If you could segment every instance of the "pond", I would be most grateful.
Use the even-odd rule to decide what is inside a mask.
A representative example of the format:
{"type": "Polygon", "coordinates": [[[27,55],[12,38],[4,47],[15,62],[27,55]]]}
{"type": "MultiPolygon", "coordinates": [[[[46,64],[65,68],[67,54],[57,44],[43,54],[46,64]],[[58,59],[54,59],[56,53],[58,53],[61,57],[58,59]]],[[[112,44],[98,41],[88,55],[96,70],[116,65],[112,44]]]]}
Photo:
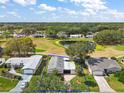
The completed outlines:
{"type": "Polygon", "coordinates": [[[64,46],[66,48],[67,48],[71,45],[78,42],[84,42],[82,41],[60,41],[60,44],[64,46]]]}

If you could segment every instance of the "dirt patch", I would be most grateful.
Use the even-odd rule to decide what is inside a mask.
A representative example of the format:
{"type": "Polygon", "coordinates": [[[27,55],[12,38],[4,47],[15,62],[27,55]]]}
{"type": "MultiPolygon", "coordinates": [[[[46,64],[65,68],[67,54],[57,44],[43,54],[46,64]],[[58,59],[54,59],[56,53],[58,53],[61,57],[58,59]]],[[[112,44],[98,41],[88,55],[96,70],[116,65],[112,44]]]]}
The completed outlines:
{"type": "Polygon", "coordinates": [[[124,55],[124,51],[119,51],[114,49],[110,47],[108,48],[107,48],[103,51],[96,51],[92,54],[90,55],[93,57],[106,57],[119,56],[123,56],[124,55]]]}

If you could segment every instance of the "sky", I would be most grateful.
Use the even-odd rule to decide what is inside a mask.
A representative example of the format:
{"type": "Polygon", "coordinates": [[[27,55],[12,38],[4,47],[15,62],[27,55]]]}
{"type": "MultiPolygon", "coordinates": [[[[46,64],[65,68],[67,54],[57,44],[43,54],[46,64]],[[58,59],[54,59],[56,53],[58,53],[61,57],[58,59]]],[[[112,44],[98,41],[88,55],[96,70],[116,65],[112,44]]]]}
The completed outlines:
{"type": "Polygon", "coordinates": [[[0,0],[0,22],[124,22],[124,0],[0,0]]]}

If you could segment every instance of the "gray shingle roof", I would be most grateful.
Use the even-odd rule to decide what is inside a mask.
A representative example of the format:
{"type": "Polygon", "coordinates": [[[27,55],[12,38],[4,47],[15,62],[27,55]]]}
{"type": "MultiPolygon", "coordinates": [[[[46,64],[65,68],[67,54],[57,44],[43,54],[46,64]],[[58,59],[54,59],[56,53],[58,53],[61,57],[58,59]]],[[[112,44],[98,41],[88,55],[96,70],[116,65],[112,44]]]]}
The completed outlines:
{"type": "Polygon", "coordinates": [[[101,70],[113,68],[117,68],[121,69],[121,68],[118,63],[114,60],[102,58],[92,58],[88,60],[88,62],[90,66],[93,71],[97,70],[101,70]]]}

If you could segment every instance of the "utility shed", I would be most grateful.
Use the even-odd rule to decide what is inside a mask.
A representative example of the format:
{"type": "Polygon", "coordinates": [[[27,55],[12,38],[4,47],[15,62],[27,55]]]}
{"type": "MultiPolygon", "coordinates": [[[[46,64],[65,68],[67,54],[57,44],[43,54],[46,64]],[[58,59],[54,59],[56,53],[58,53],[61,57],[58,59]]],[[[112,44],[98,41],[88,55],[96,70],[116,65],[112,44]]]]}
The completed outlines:
{"type": "Polygon", "coordinates": [[[92,58],[88,60],[88,65],[90,66],[91,72],[93,75],[99,75],[102,76],[100,75],[110,74],[121,70],[121,68],[118,63],[114,60],[105,58],[92,58]]]}

